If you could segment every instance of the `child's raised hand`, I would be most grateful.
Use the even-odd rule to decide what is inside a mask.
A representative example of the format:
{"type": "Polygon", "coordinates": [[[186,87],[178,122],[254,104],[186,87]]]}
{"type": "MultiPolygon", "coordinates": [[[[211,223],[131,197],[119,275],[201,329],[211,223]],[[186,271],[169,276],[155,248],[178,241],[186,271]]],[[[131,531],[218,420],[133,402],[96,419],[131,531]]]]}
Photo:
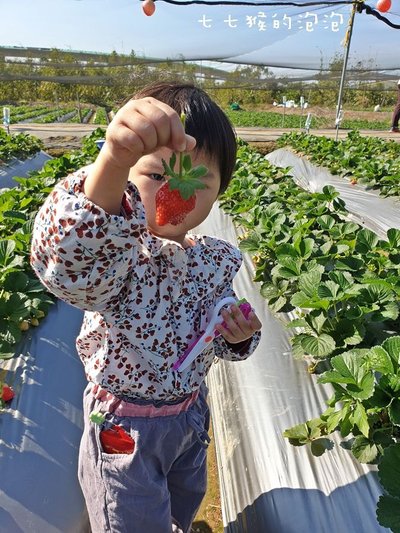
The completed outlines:
{"type": "Polygon", "coordinates": [[[231,344],[235,344],[241,342],[250,338],[255,332],[261,330],[262,324],[253,310],[250,313],[246,319],[238,305],[232,305],[229,310],[223,309],[221,311],[221,315],[224,320],[224,324],[219,324],[214,328],[223,336],[225,340],[231,344]]]}
{"type": "Polygon", "coordinates": [[[178,113],[166,104],[150,97],[131,100],[118,111],[107,129],[106,141],[99,155],[103,163],[122,169],[130,168],[143,156],[151,153],[162,147],[167,147],[174,151],[189,151],[193,149],[196,142],[194,138],[186,134],[178,113]]]}

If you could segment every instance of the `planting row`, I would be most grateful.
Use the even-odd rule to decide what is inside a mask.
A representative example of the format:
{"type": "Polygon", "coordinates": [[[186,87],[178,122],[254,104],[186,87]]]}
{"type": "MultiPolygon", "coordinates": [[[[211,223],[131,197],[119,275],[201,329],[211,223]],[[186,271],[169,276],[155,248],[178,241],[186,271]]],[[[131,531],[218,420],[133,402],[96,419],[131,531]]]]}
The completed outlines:
{"type": "Polygon", "coordinates": [[[103,107],[94,109],[91,107],[81,106],[79,110],[76,106],[66,105],[55,106],[43,105],[36,105],[34,106],[10,106],[10,124],[14,124],[26,122],[44,123],[63,122],[92,122],[96,124],[103,125],[107,125],[107,114],[103,107]]]}
{"type": "Polygon", "coordinates": [[[346,139],[338,141],[324,137],[319,137],[302,133],[293,133],[282,135],[278,141],[279,146],[289,146],[296,152],[306,156],[316,165],[328,168],[331,173],[347,177],[354,183],[357,182],[369,188],[376,189],[383,196],[400,196],[400,143],[393,141],[386,141],[382,139],[373,137],[361,137],[358,132],[353,131],[349,133],[346,139]]]}
{"type": "Polygon", "coordinates": [[[349,221],[345,205],[333,188],[327,185],[321,193],[309,193],[299,188],[288,173],[289,169],[274,167],[261,156],[244,145],[240,149],[239,160],[234,180],[221,201],[222,206],[245,231],[240,248],[253,254],[256,267],[255,280],[261,283],[260,290],[272,309],[292,330],[293,355],[311,361],[310,370],[326,369],[318,382],[332,385],[334,392],[327,409],[318,418],[307,421],[287,430],[284,435],[295,445],[310,444],[313,453],[319,456],[334,445],[328,435],[339,429],[343,439],[351,436],[346,445],[360,462],[379,462],[382,455],[386,458],[382,483],[392,496],[382,496],[378,518],[384,527],[391,527],[398,518],[400,506],[390,506],[391,498],[400,498],[399,487],[393,490],[396,469],[393,468],[400,449],[400,333],[399,313],[400,277],[400,229],[389,229],[386,240],[381,240],[371,231],[349,221]]]}
{"type": "MultiPolygon", "coordinates": [[[[0,195],[0,359],[6,359],[14,356],[16,344],[21,340],[23,333],[33,326],[37,326],[47,313],[49,306],[55,300],[45,290],[32,271],[29,262],[30,244],[34,218],[39,208],[58,180],[73,171],[92,162],[98,154],[98,149],[94,141],[104,136],[104,130],[96,130],[92,135],[84,140],[82,150],[47,161],[42,170],[32,173],[26,178],[15,178],[20,187],[3,190],[0,195]]],[[[26,140],[34,145],[40,141],[25,134],[11,137],[13,143],[21,143],[18,150],[22,150],[26,140]]]]}
{"type": "MultiPolygon", "coordinates": [[[[285,114],[276,112],[258,111],[247,111],[243,110],[237,111],[225,110],[233,124],[238,127],[287,128],[304,128],[308,111],[311,111],[312,120],[311,125],[312,129],[335,128],[334,118],[315,116],[312,110],[307,109],[300,114],[294,114],[288,109],[285,114]]],[[[384,130],[388,130],[390,125],[388,120],[374,120],[374,121],[362,119],[344,119],[339,127],[346,129],[350,129],[384,130]]]]}
{"type": "Polygon", "coordinates": [[[0,129],[0,164],[5,163],[15,158],[21,159],[22,160],[39,152],[43,147],[42,143],[39,139],[22,133],[15,135],[8,135],[4,130],[0,129]]]}

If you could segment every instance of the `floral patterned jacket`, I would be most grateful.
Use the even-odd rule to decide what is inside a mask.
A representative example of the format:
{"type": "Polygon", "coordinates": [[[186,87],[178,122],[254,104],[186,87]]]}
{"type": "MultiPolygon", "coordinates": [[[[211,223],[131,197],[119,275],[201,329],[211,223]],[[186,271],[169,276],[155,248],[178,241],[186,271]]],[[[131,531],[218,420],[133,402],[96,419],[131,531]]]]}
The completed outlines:
{"type": "Polygon", "coordinates": [[[120,216],[109,214],[90,201],[81,189],[90,167],[86,167],[59,182],[36,216],[31,253],[31,265],[47,289],[66,302],[85,310],[84,320],[77,341],[77,349],[89,380],[119,397],[159,401],[172,401],[198,389],[205,377],[215,356],[232,361],[247,359],[258,343],[260,334],[256,333],[242,349],[228,345],[220,335],[185,371],[173,371],[172,366],[190,343],[204,331],[216,303],[224,297],[234,295],[232,280],[241,265],[240,252],[228,242],[216,238],[192,234],[193,247],[185,248],[175,242],[153,236],[147,231],[144,210],[138,191],[130,182],[127,187],[120,216]]]}

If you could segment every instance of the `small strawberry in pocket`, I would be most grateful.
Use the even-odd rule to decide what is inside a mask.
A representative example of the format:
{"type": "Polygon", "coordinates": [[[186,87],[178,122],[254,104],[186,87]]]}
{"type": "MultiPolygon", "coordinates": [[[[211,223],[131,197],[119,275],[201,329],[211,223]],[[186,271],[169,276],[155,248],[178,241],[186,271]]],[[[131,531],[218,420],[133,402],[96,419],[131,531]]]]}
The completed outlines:
{"type": "Polygon", "coordinates": [[[122,427],[114,424],[111,428],[100,431],[100,441],[104,452],[110,454],[133,454],[135,446],[135,442],[132,438],[122,427]]]}

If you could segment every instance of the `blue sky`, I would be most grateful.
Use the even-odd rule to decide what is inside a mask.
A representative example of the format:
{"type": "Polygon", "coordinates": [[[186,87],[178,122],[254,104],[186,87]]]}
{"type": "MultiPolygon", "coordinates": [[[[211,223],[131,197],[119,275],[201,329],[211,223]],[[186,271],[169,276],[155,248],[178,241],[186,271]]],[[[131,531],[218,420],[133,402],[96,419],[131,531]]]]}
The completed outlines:
{"type": "MultiPolygon", "coordinates": [[[[223,58],[246,62],[264,63],[269,65],[319,68],[321,61],[328,62],[333,53],[342,51],[341,43],[345,33],[350,10],[349,6],[332,6],[311,8],[230,6],[176,6],[160,1],[156,2],[156,14],[149,18],[143,14],[140,0],[0,0],[0,18],[2,25],[0,36],[0,45],[55,47],[65,49],[129,53],[133,49],[138,56],[166,58],[209,59],[223,58]]],[[[373,17],[357,13],[351,48],[351,60],[368,61],[383,68],[390,67],[400,67],[400,30],[392,29],[373,17]]],[[[392,21],[400,24],[400,0],[393,0],[392,21]]]]}

